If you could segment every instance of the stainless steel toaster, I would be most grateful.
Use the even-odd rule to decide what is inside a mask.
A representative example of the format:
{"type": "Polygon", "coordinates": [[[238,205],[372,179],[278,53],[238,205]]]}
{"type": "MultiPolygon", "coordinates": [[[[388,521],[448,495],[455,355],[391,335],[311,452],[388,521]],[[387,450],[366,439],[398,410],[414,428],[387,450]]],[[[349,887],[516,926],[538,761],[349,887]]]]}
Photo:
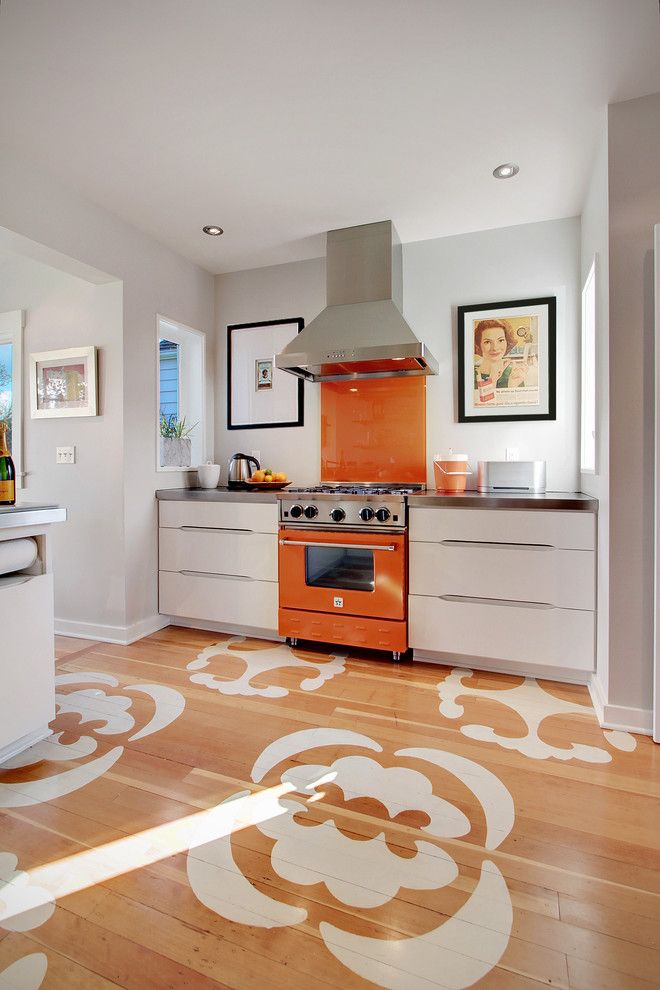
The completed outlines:
{"type": "Polygon", "coordinates": [[[480,493],[499,492],[515,492],[535,494],[543,494],[546,490],[546,461],[478,461],[477,488],[480,493]]]}

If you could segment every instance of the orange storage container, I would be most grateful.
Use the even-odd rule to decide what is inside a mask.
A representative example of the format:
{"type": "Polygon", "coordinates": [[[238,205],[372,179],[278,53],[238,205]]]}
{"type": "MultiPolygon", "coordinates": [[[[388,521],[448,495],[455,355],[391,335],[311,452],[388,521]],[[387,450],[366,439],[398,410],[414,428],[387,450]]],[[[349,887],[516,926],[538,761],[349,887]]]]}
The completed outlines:
{"type": "Polygon", "coordinates": [[[460,493],[465,492],[467,477],[472,473],[469,468],[467,455],[451,453],[443,457],[437,454],[434,458],[434,470],[436,489],[441,492],[454,493],[460,493]]]}

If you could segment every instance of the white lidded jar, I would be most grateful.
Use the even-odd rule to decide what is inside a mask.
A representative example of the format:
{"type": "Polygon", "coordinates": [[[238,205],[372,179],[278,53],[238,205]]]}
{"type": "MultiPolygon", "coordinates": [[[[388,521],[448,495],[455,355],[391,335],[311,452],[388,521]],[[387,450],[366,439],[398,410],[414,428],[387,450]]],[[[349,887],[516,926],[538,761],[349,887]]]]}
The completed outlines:
{"type": "Polygon", "coordinates": [[[212,489],[217,487],[219,482],[221,469],[220,465],[208,462],[198,466],[197,470],[199,487],[205,489],[212,489]]]}

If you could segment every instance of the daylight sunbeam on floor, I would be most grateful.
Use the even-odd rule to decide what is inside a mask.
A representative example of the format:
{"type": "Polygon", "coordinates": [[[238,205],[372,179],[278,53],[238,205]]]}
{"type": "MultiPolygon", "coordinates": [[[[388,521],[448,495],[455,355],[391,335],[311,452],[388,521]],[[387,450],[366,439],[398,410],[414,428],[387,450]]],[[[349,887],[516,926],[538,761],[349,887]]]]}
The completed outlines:
{"type": "Polygon", "coordinates": [[[297,789],[294,784],[284,783],[270,788],[238,797],[210,808],[63,858],[8,877],[0,876],[0,927],[18,928],[17,918],[26,923],[29,913],[55,900],[107,881],[119,875],[143,868],[182,852],[199,847],[245,828],[265,822],[286,813],[286,808],[280,804],[280,798],[297,789]]]}

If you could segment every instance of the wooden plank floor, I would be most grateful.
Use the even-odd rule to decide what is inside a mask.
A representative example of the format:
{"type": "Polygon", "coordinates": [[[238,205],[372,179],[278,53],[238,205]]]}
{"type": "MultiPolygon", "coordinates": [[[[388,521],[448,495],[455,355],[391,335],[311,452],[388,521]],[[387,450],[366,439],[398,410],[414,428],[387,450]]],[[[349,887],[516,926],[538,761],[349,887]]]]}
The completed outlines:
{"type": "Polygon", "coordinates": [[[394,665],[373,655],[305,649],[171,627],[127,647],[63,638],[57,640],[58,712],[50,739],[0,767],[0,989],[86,990],[180,988],[344,988],[537,990],[544,985],[572,990],[616,990],[660,987],[660,751],[648,738],[601,731],[584,688],[421,664],[394,665]]]}

